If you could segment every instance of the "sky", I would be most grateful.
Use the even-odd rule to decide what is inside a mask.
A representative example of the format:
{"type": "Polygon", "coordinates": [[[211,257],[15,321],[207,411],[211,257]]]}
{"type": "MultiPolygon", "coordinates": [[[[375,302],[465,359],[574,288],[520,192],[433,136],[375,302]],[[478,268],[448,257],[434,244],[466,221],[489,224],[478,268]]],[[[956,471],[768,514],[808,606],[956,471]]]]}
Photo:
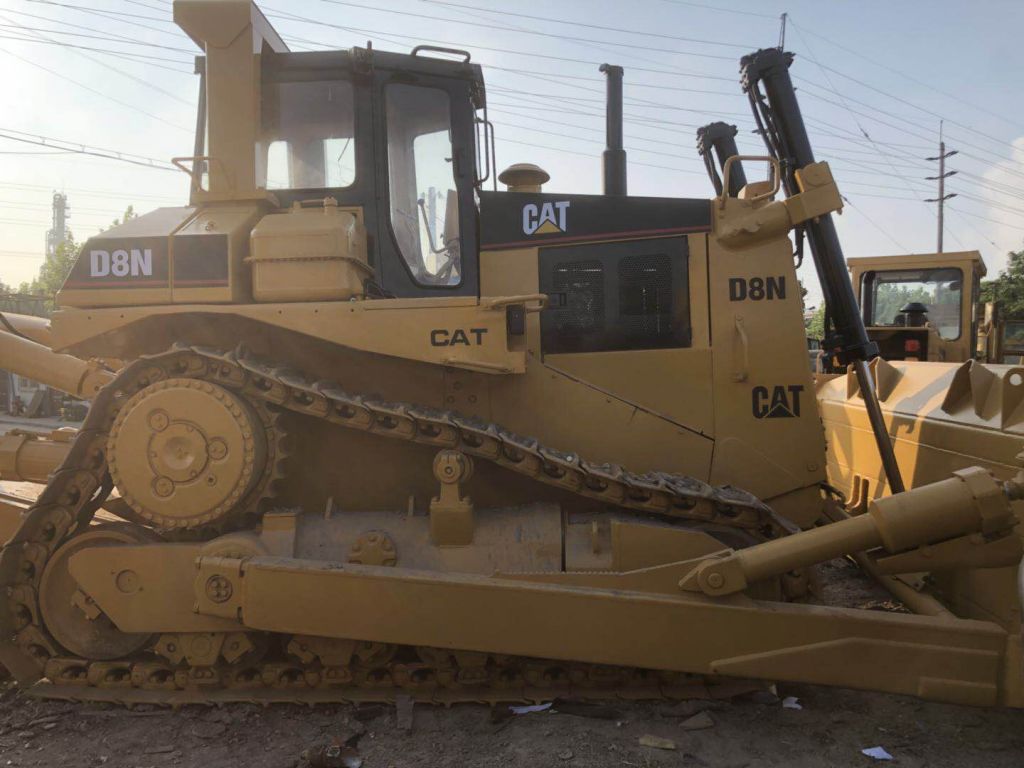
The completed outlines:
{"type": "MultiPolygon", "coordinates": [[[[468,49],[485,70],[490,117],[496,128],[498,169],[515,162],[535,162],[552,174],[546,192],[600,193],[604,135],[602,61],[624,66],[630,195],[709,198],[714,194],[695,150],[695,128],[719,118],[739,126],[741,152],[764,154],[737,77],[739,57],[758,48],[779,45],[781,13],[787,13],[785,47],[798,55],[791,69],[817,158],[829,162],[848,205],[837,222],[846,257],[935,251],[936,205],[922,201],[936,196],[935,176],[940,118],[950,158],[947,191],[958,195],[946,205],[945,250],[980,250],[992,276],[1005,266],[1006,253],[1024,246],[1024,64],[1019,54],[1024,2],[993,0],[967,3],[948,0],[853,1],[785,0],[424,0],[269,0],[259,5],[294,50],[346,48],[372,40],[375,49],[407,51],[420,42],[468,49]]],[[[14,286],[33,277],[41,264],[53,191],[67,193],[73,233],[80,240],[105,228],[131,204],[139,212],[187,202],[188,177],[166,168],[169,158],[192,154],[198,80],[192,72],[193,43],[172,22],[169,0],[0,0],[0,62],[5,80],[0,92],[0,281],[14,286]],[[52,139],[102,154],[118,152],[132,163],[55,150],[52,139]]],[[[813,305],[821,294],[808,262],[800,271],[813,305]]],[[[748,177],[757,178],[761,169],[748,165],[748,177]]]]}

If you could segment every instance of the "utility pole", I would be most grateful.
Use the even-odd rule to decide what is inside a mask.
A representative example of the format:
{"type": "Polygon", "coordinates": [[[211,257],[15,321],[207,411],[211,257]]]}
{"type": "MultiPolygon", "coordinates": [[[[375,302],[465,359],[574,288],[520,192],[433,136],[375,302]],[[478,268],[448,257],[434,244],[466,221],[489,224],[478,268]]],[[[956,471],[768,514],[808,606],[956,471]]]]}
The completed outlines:
{"type": "Polygon", "coordinates": [[[783,12],[780,17],[780,35],[778,48],[780,50],[784,50],[785,44],[785,36],[788,13],[783,12]]]}
{"type": "Polygon", "coordinates": [[[46,255],[51,256],[56,254],[58,246],[66,240],[66,225],[69,212],[67,205],[67,194],[54,192],[52,199],[52,225],[46,236],[46,255]]]}
{"type": "Polygon", "coordinates": [[[943,139],[943,121],[940,120],[939,143],[939,156],[926,158],[928,161],[939,161],[939,176],[926,177],[927,180],[938,180],[938,198],[926,199],[925,202],[938,202],[937,253],[943,253],[944,206],[945,201],[958,195],[955,193],[945,194],[945,179],[957,173],[955,170],[946,172],[945,167],[945,159],[959,153],[955,150],[946,151],[943,139]]]}

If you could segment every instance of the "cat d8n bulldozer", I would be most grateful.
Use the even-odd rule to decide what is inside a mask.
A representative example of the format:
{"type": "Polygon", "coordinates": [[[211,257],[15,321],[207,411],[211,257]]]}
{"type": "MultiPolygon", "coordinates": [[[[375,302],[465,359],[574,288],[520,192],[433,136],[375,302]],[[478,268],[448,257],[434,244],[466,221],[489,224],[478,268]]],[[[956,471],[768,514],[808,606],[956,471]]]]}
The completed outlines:
{"type": "Polygon", "coordinates": [[[831,217],[843,204],[827,164],[814,160],[782,50],[761,50],[741,60],[742,81],[767,139],[766,180],[747,182],[742,158],[724,153],[718,194],[711,200],[627,196],[622,142],[622,69],[605,65],[610,103],[603,195],[564,194],[544,189],[548,174],[526,163],[502,172],[507,191],[484,189],[495,170],[482,73],[466,53],[420,46],[407,55],[373,50],[292,53],[249,0],[175,0],[174,18],[199,46],[200,107],[193,155],[175,160],[192,178],[189,204],[156,210],[88,240],[61,290],[47,346],[9,334],[10,363],[92,398],[91,410],[74,440],[58,447],[33,436],[0,444],[0,475],[41,474],[45,449],[64,457],[0,554],[0,661],[22,682],[49,696],[124,702],[327,701],[387,698],[400,691],[422,701],[538,699],[556,696],[671,696],[693,684],[733,677],[812,682],[897,692],[981,705],[1021,705],[1018,504],[1024,485],[1015,469],[964,466],[905,491],[869,364],[878,353],[864,329],[831,217]],[[826,483],[826,444],[808,366],[790,234],[797,227],[811,246],[850,383],[892,492],[847,511],[826,483]],[[810,568],[844,554],[858,557],[913,613],[882,612],[816,604],[807,595],[810,568]]]}

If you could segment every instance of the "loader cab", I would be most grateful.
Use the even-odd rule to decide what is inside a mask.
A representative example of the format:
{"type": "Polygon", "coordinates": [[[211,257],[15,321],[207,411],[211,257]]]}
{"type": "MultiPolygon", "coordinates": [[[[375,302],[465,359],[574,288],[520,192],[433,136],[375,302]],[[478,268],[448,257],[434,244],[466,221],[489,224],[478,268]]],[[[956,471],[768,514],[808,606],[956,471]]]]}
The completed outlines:
{"type": "Polygon", "coordinates": [[[977,251],[950,253],[854,258],[848,260],[852,281],[857,291],[863,320],[870,338],[877,343],[882,357],[891,360],[906,360],[962,362],[972,358],[977,345],[978,321],[977,310],[981,279],[985,274],[985,265],[977,251]]]}
{"type": "Polygon", "coordinates": [[[409,55],[358,49],[346,52],[264,52],[261,63],[261,130],[257,140],[256,185],[272,193],[281,210],[332,197],[340,208],[358,209],[365,228],[367,259],[375,274],[373,289],[386,297],[478,296],[477,221],[475,190],[478,180],[476,141],[476,110],[483,107],[484,95],[481,70],[460,52],[415,52],[409,55]],[[459,55],[459,61],[439,56],[459,55]]]}

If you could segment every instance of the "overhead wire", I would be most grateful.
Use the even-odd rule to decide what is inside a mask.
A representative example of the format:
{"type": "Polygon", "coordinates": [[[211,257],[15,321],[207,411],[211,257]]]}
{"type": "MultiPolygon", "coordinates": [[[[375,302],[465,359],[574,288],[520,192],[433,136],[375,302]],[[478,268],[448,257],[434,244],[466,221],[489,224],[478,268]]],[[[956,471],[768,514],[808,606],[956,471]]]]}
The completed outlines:
{"type": "MultiPolygon", "coordinates": [[[[336,24],[336,23],[304,17],[290,12],[271,9],[265,6],[268,18],[274,18],[311,24],[316,26],[340,29],[344,31],[375,35],[384,35],[423,42],[424,35],[406,35],[393,32],[383,32],[373,29],[336,24]]],[[[471,47],[475,50],[484,50],[529,58],[599,66],[605,62],[524,51],[520,49],[502,48],[474,43],[471,47]]],[[[736,78],[699,73],[678,69],[655,68],[632,66],[633,70],[655,74],[680,75],[734,83],[736,78]]],[[[446,40],[431,36],[430,41],[437,44],[456,46],[466,44],[462,41],[446,40]]]]}
{"type": "MultiPolygon", "coordinates": [[[[965,101],[962,96],[953,94],[938,88],[933,84],[915,77],[883,63],[876,58],[867,56],[861,52],[840,43],[816,32],[805,30],[809,34],[864,60],[873,65],[898,75],[948,98],[956,100],[958,104],[967,104],[974,109],[988,114],[1014,127],[1019,127],[1017,122],[1000,115],[982,106],[965,101]]],[[[889,94],[884,94],[901,102],[905,103],[903,99],[889,94]]],[[[789,21],[793,26],[797,26],[790,16],[789,21]]],[[[945,117],[930,112],[933,116],[945,117]]],[[[918,107],[914,107],[926,111],[918,107]]]]}
{"type": "MultiPolygon", "coordinates": [[[[649,68],[631,67],[637,71],[651,71],[657,74],[672,74],[670,75],[684,74],[695,77],[705,77],[704,73],[681,73],[680,71],[668,70],[653,70],[649,68]]],[[[642,103],[638,100],[633,100],[632,107],[643,109],[649,107],[660,107],[673,106],[671,105],[662,105],[655,102],[650,102],[647,104],[642,103]]],[[[593,65],[595,65],[599,62],[586,61],[581,59],[573,59],[566,57],[550,57],[551,59],[560,60],[567,60],[574,63],[593,65]]],[[[657,127],[651,124],[651,119],[638,117],[637,124],[642,124],[653,130],[659,130],[657,127]]],[[[576,110],[568,113],[573,114],[577,114],[587,116],[602,117],[601,115],[585,112],[577,108],[576,110]]],[[[328,24],[328,26],[332,26],[350,31],[368,31],[372,34],[375,33],[371,30],[361,30],[358,28],[347,28],[340,25],[336,25],[328,24]]],[[[527,55],[536,58],[541,58],[541,56],[520,51],[502,51],[501,49],[497,49],[498,52],[504,52],[517,53],[520,55],[527,55]]],[[[569,77],[563,77],[562,79],[590,80],[592,82],[601,82],[601,78],[585,78],[579,77],[575,78],[569,77]]],[[[667,121],[659,121],[664,125],[679,125],[687,127],[692,127],[692,124],[674,123],[667,121]]],[[[653,145],[659,143],[654,139],[639,138],[638,140],[646,142],[653,145]]],[[[836,135],[836,137],[844,141],[849,141],[854,144],[848,136],[836,135]]],[[[538,145],[533,145],[543,149],[550,149],[556,151],[565,151],[560,149],[538,145]]],[[[645,87],[658,88],[663,87],[652,83],[650,84],[644,84],[645,87]]],[[[151,6],[141,3],[136,2],[133,4],[157,10],[151,6]]],[[[615,44],[608,41],[594,41],[604,45],[613,45],[615,44]]],[[[733,78],[717,77],[719,78],[713,78],[723,81],[733,81],[733,78]]],[[[532,74],[539,77],[542,73],[534,72],[522,72],[521,74],[532,74]]],[[[655,153],[679,158],[683,160],[682,156],[676,155],[668,155],[668,153],[655,153]]],[[[570,100],[577,101],[582,101],[582,97],[570,97],[570,100]]],[[[631,149],[631,151],[642,152],[649,151],[651,150],[631,149]]],[[[45,4],[58,5],[65,5],[67,4],[49,2],[45,4]]],[[[537,96],[544,98],[551,98],[545,94],[541,94],[537,96]]],[[[857,152],[857,150],[846,150],[851,154],[857,152]]],[[[136,15],[137,18],[147,18],[152,20],[152,17],[144,17],[136,15]]],[[[400,37],[411,38],[414,36],[402,35],[400,37]]],[[[511,92],[515,92],[515,89],[505,89],[511,92]]],[[[729,95],[721,91],[719,95],[729,95]]],[[[553,78],[558,78],[560,75],[552,75],[553,78]]],[[[315,22],[311,21],[311,23],[316,23],[320,24],[321,22],[317,21],[315,22]]],[[[590,42],[584,39],[579,42],[590,42]]],[[[698,173],[695,171],[687,171],[685,172],[698,173]]],[[[765,15],[763,15],[767,18],[775,18],[765,15]]],[[[689,110],[691,111],[700,112],[700,110],[689,110]]],[[[358,5],[353,3],[349,3],[349,5],[358,5]]],[[[507,70],[511,70],[511,68],[502,68],[507,70]]],[[[657,167],[662,168],[665,166],[654,166],[657,167]]],[[[512,72],[516,75],[521,73],[512,72]]],[[[674,90],[685,90],[680,88],[674,90]]],[[[576,153],[579,154],[585,154],[590,155],[586,153],[576,153]]],[[[313,44],[318,44],[311,41],[309,41],[313,44]]],[[[670,130],[664,128],[660,130],[670,130]]],[[[717,9],[721,11],[726,9],[717,9]]],[[[74,6],[66,6],[70,8],[74,6]]],[[[541,107],[545,109],[549,107],[541,107]]],[[[905,118],[897,118],[902,120],[905,118]]],[[[523,144],[527,142],[519,142],[523,144]]],[[[289,14],[294,17],[294,14],[289,14]]],[[[716,115],[719,114],[716,110],[716,115]]],[[[299,20],[293,18],[292,20],[299,20]]],[[[78,7],[76,10],[80,10],[78,7]]],[[[486,9],[480,9],[486,11],[486,9]]],[[[161,21],[165,21],[162,18],[161,21]]]]}
{"type": "MultiPolygon", "coordinates": [[[[94,39],[111,39],[134,45],[141,45],[152,48],[158,48],[188,54],[192,51],[178,47],[164,45],[150,41],[138,40],[110,31],[73,23],[62,19],[56,19],[13,9],[5,9],[5,12],[38,20],[61,24],[69,28],[100,33],[100,36],[56,30],[33,28],[26,25],[17,25],[29,30],[73,36],[86,37],[94,39]]],[[[156,30],[164,34],[172,34],[167,30],[156,30]]]]}
{"type": "Polygon", "coordinates": [[[39,134],[31,133],[0,127],[0,138],[47,147],[64,150],[68,152],[94,156],[120,161],[143,167],[169,171],[178,171],[175,167],[163,161],[131,153],[127,153],[49,137],[39,134]]]}
{"type": "Polygon", "coordinates": [[[13,52],[7,48],[0,48],[0,52],[16,58],[24,63],[42,70],[64,81],[107,100],[129,110],[139,113],[164,124],[187,133],[193,133],[194,129],[186,128],[128,102],[123,101],[81,82],[67,76],[67,74],[58,72],[37,62],[33,61],[13,52]]]}
{"type": "Polygon", "coordinates": [[[642,30],[636,30],[590,23],[579,20],[535,15],[501,9],[486,8],[444,0],[421,0],[429,4],[450,7],[462,10],[473,10],[506,17],[512,17],[565,25],[574,27],[594,29],[612,32],[618,34],[640,35],[646,37],[672,40],[680,42],[696,43],[724,47],[738,48],[744,50],[750,50],[751,46],[745,44],[717,41],[642,30]]]}
{"type": "Polygon", "coordinates": [[[725,8],[704,3],[694,2],[691,0],[661,0],[671,4],[699,8],[754,17],[777,20],[778,16],[774,15],[738,9],[725,8]]]}
{"type": "MultiPolygon", "coordinates": [[[[117,52],[86,46],[78,45],[61,41],[52,41],[35,38],[6,35],[0,35],[0,39],[48,45],[77,50],[83,50],[138,63],[160,62],[177,63],[184,63],[177,60],[164,57],[157,57],[130,52],[117,52]]],[[[152,64],[150,65],[168,71],[179,72],[183,74],[193,74],[192,70],[184,69],[179,69],[162,64],[152,64]]]]}
{"type": "Polygon", "coordinates": [[[354,2],[350,0],[320,0],[324,3],[416,18],[421,18],[446,23],[459,24],[494,30],[524,34],[551,39],[558,39],[568,41],[612,46],[643,51],[730,61],[735,61],[734,57],[693,51],[669,49],[581,37],[534,30],[527,30],[519,28],[511,28],[506,25],[470,21],[465,19],[441,18],[433,15],[380,7],[354,2]]]}
{"type": "Polygon", "coordinates": [[[811,59],[821,70],[830,89],[840,100],[842,105],[851,116],[854,123],[860,131],[864,138],[868,140],[887,164],[894,176],[902,181],[908,190],[915,196],[919,197],[924,205],[924,199],[919,190],[914,188],[908,179],[897,170],[891,159],[884,154],[877,146],[871,136],[858,119],[857,112],[849,107],[840,91],[836,89],[826,69],[822,66],[803,36],[799,28],[795,28],[797,33],[804,42],[811,59]]]}
{"type": "Polygon", "coordinates": [[[179,199],[172,196],[164,196],[133,192],[128,193],[114,190],[100,190],[88,188],[58,186],[57,191],[52,185],[43,185],[0,181],[0,188],[6,188],[23,190],[42,190],[51,193],[55,191],[80,194],[91,197],[110,198],[126,200],[135,199],[141,199],[155,201],[170,201],[179,199]]]}
{"type": "MultiPolygon", "coordinates": [[[[147,87],[187,106],[191,106],[191,104],[177,95],[158,86],[151,81],[144,80],[121,69],[113,67],[106,63],[79,51],[72,51],[77,55],[147,87]]],[[[19,29],[25,30],[42,40],[54,42],[40,33],[39,29],[17,24],[11,25],[0,25],[0,27],[7,26],[14,26],[19,29]]],[[[78,35],[95,39],[117,39],[108,37],[99,37],[91,35],[78,35]]],[[[58,31],[44,30],[53,33],[61,33],[58,31]]],[[[76,35],[79,33],[62,33],[76,35]]],[[[1,15],[0,18],[6,18],[1,15]]]]}
{"type": "Polygon", "coordinates": [[[845,194],[842,198],[845,203],[897,246],[902,251],[909,252],[909,249],[904,245],[887,229],[878,224],[875,220],[853,203],[845,194]]]}

